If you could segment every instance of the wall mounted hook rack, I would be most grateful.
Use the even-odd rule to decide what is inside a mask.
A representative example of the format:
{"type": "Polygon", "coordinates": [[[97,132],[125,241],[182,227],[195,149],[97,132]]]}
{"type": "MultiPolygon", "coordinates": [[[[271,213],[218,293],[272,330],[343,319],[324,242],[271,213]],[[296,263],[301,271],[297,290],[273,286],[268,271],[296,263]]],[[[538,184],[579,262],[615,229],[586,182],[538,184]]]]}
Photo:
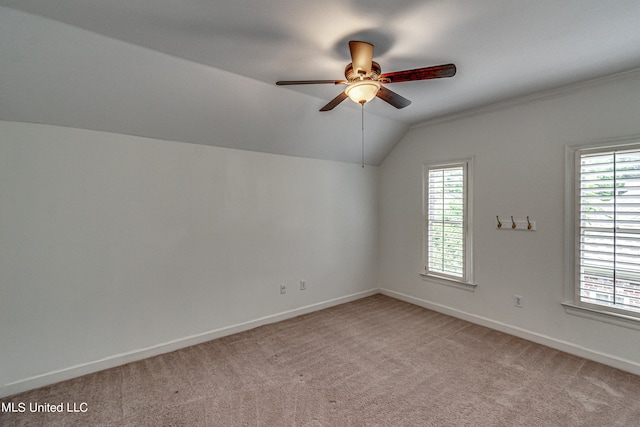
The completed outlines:
{"type": "Polygon", "coordinates": [[[513,216],[509,216],[510,220],[510,225],[505,227],[503,223],[500,218],[500,215],[496,215],[497,225],[496,223],[496,228],[500,230],[526,231],[536,231],[536,220],[531,220],[529,216],[526,216],[526,219],[518,219],[513,216]]]}

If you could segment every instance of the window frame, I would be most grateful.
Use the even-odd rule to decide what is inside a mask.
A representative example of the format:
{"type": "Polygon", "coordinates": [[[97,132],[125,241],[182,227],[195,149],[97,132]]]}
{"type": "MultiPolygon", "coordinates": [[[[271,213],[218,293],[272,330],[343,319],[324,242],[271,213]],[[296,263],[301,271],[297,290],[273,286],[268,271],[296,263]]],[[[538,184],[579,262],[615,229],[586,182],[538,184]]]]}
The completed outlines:
{"type": "Polygon", "coordinates": [[[640,312],[581,301],[580,292],[580,241],[580,195],[578,188],[580,181],[580,163],[581,155],[586,154],[606,153],[617,151],[640,150],[640,135],[565,146],[565,255],[564,299],[562,303],[567,313],[616,325],[640,330],[640,312]]]}
{"type": "Polygon", "coordinates": [[[473,276],[473,226],[472,222],[473,216],[473,157],[464,159],[441,162],[423,163],[422,179],[423,189],[423,239],[422,270],[420,274],[424,279],[432,282],[456,287],[467,290],[472,290],[476,287],[473,276]],[[429,172],[438,169],[448,169],[463,167],[463,240],[463,273],[461,277],[429,271],[429,221],[428,217],[429,207],[429,172]]]}

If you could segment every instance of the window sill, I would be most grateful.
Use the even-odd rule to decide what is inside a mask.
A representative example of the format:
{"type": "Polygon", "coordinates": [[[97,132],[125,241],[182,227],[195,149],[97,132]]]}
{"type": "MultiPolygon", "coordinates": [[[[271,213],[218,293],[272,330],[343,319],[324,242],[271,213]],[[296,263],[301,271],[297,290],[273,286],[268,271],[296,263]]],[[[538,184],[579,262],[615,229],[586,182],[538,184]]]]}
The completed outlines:
{"type": "Polygon", "coordinates": [[[572,315],[599,321],[636,330],[640,330],[640,319],[634,317],[621,314],[583,307],[570,303],[562,303],[566,313],[572,315]]]}
{"type": "Polygon", "coordinates": [[[473,292],[478,285],[474,283],[463,282],[452,279],[431,275],[424,273],[419,273],[423,280],[437,284],[444,285],[473,292]]]}

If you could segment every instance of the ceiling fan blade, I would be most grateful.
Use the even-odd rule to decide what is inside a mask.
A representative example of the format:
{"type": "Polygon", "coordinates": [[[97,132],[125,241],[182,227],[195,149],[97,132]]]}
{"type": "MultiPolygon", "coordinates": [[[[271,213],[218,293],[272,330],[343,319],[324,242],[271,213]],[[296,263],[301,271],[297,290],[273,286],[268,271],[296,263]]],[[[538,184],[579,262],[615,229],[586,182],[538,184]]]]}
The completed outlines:
{"type": "Polygon", "coordinates": [[[453,64],[445,64],[436,66],[420,68],[416,69],[385,73],[379,76],[379,80],[385,83],[393,83],[441,78],[451,77],[456,74],[456,66],[453,64]]]}
{"type": "Polygon", "coordinates": [[[403,97],[397,93],[388,89],[382,85],[375,96],[385,101],[395,107],[399,109],[404,108],[411,104],[411,101],[403,97]]]}
{"type": "Polygon", "coordinates": [[[368,75],[371,71],[374,46],[370,43],[358,41],[350,41],[349,46],[352,62],[353,70],[357,73],[363,73],[368,75]]]}
{"type": "Polygon", "coordinates": [[[299,81],[280,81],[276,82],[276,85],[298,85],[319,84],[342,84],[349,83],[345,80],[301,80],[299,81]]]}
{"type": "Polygon", "coordinates": [[[338,105],[348,97],[346,93],[343,91],[337,96],[327,104],[318,111],[329,111],[336,107],[338,105]]]}

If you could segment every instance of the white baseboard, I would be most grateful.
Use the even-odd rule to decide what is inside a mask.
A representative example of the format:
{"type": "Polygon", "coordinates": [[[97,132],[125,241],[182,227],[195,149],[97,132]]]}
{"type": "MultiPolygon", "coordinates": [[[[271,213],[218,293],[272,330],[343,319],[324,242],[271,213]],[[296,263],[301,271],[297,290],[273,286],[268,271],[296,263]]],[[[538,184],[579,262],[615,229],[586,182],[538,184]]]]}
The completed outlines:
{"type": "Polygon", "coordinates": [[[572,343],[554,338],[487,318],[468,313],[449,307],[431,302],[402,293],[386,289],[380,289],[378,293],[394,298],[438,312],[483,326],[543,345],[577,356],[604,364],[636,375],[640,375],[640,364],[635,362],[585,348],[572,343]]]}
{"type": "Polygon", "coordinates": [[[570,343],[480,316],[471,314],[449,307],[431,302],[402,293],[386,289],[372,289],[369,290],[278,313],[238,324],[232,325],[150,347],[55,371],[31,377],[3,385],[0,389],[0,397],[4,397],[107,369],[166,353],[251,329],[264,325],[277,322],[380,293],[416,305],[512,335],[571,354],[635,374],[640,376],[640,364],[595,351],[570,343]]]}
{"type": "Polygon", "coordinates": [[[378,289],[369,290],[282,312],[241,323],[220,328],[203,333],[182,338],[150,347],[141,349],[126,353],[110,356],[106,358],[46,373],[9,383],[0,387],[0,397],[5,397],[26,391],[107,369],[166,353],[251,329],[264,325],[284,320],[370,296],[380,293],[378,289]]]}

